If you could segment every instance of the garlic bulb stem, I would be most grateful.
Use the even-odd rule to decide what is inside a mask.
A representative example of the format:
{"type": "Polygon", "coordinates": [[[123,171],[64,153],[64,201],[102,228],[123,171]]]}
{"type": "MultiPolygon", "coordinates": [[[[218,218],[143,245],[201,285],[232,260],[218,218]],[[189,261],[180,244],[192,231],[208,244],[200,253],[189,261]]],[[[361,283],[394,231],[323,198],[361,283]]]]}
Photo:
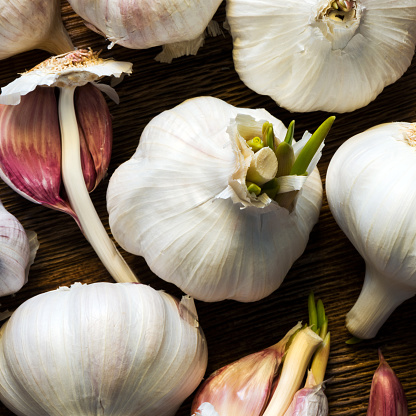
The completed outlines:
{"type": "Polygon", "coordinates": [[[346,317],[346,326],[350,333],[356,337],[363,339],[369,339],[375,337],[381,327],[396,308],[406,300],[414,296],[414,290],[409,290],[409,288],[402,286],[396,281],[392,281],[387,277],[379,278],[380,274],[372,265],[367,265],[365,278],[362,290],[357,301],[346,317]]]}
{"type": "Polygon", "coordinates": [[[283,416],[290,404],[295,393],[300,387],[306,372],[307,367],[314,352],[322,342],[322,338],[309,328],[306,328],[299,331],[295,337],[287,352],[278,385],[263,415],[264,416],[283,416]]]}
{"type": "Polygon", "coordinates": [[[75,87],[61,87],[58,107],[62,146],[62,177],[64,185],[70,204],[77,216],[83,232],[85,236],[96,252],[98,256],[113,278],[119,283],[132,282],[138,282],[138,280],[118,251],[108,235],[94,207],[85,184],[81,163],[80,148],[80,140],[77,120],[74,105],[74,95],[75,87]]]}

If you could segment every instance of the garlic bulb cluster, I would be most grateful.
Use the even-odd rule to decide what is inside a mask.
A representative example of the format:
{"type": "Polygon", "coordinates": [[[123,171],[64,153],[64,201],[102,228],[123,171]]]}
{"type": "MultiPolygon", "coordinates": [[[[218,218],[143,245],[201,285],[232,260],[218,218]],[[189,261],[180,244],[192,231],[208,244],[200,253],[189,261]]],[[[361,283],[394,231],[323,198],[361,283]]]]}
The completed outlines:
{"type": "Polygon", "coordinates": [[[11,56],[34,49],[43,49],[55,55],[71,51],[74,47],[64,26],[61,19],[61,0],[0,0],[0,59],[5,59],[11,56]]]}
{"type": "Polygon", "coordinates": [[[164,51],[155,58],[160,61],[169,62],[174,58],[184,55],[195,54],[204,41],[206,29],[214,35],[220,32],[218,25],[210,23],[222,0],[138,0],[134,1],[122,0],[115,1],[111,0],[96,0],[92,2],[83,0],[68,0],[74,11],[86,21],[89,28],[103,35],[114,44],[118,44],[128,48],[137,49],[144,49],[156,46],[164,45],[164,51]]]}
{"type": "Polygon", "coordinates": [[[412,0],[291,0],[263,0],[260,6],[256,0],[227,0],[227,19],[234,42],[233,56],[236,70],[244,83],[257,93],[270,96],[281,106],[291,111],[302,112],[319,110],[342,113],[352,111],[368,104],[388,85],[399,79],[409,66],[414,53],[416,41],[416,3],[412,0]]]}
{"type": "Polygon", "coordinates": [[[15,216],[8,212],[0,201],[0,262],[1,266],[0,279],[0,296],[4,296],[16,293],[27,282],[30,267],[34,261],[39,245],[35,231],[25,231],[22,225],[15,216]]]}
{"type": "Polygon", "coordinates": [[[23,303],[3,326],[0,335],[0,400],[18,416],[39,416],[47,414],[56,416],[105,414],[117,416],[173,416],[182,402],[199,384],[205,371],[207,360],[206,341],[200,328],[192,299],[186,297],[180,302],[163,292],[156,291],[147,286],[131,283],[96,283],[88,285],[77,283],[69,288],[65,287],[38,295],[23,303]]]}
{"type": "MultiPolygon", "coordinates": [[[[322,184],[316,166],[323,143],[314,150],[318,150],[307,167],[294,163],[301,173],[276,177],[276,158],[272,149],[265,146],[258,152],[252,151],[257,145],[251,143],[265,140],[281,144],[287,132],[282,122],[263,109],[238,108],[214,97],[198,97],[187,101],[155,117],[143,130],[138,148],[132,158],[117,168],[110,180],[107,195],[110,227],[115,238],[125,250],[143,257],[156,275],[175,284],[194,298],[209,301],[232,299],[248,302],[263,298],[278,288],[293,263],[304,251],[312,228],[318,219],[322,198],[322,184]]],[[[305,133],[304,138],[293,144],[292,156],[305,160],[299,156],[309,141],[310,133],[305,133]]],[[[278,163],[284,168],[287,160],[278,163]]]]}
{"type": "Polygon", "coordinates": [[[0,96],[0,119],[2,123],[2,133],[0,137],[0,175],[5,182],[20,194],[33,202],[66,212],[74,217],[88,240],[111,275],[118,282],[138,282],[137,278],[128,266],[109,237],[96,212],[89,195],[106,173],[111,156],[112,134],[111,118],[106,102],[98,88],[118,99],[117,94],[110,86],[95,82],[105,76],[113,76],[119,78],[124,74],[131,74],[132,63],[103,59],[91,50],[79,50],[49,58],[4,87],[0,96]],[[55,87],[59,88],[59,100],[55,99],[55,87]]]}
{"type": "Polygon", "coordinates": [[[330,162],[326,179],[326,191],[330,209],[337,223],[364,259],[366,266],[364,284],[360,295],[355,305],[347,315],[346,323],[349,331],[358,338],[372,338],[394,310],[405,300],[415,295],[416,291],[416,223],[413,218],[416,207],[416,189],[414,185],[416,174],[416,123],[395,122],[380,125],[354,136],[341,145],[330,162]]]}

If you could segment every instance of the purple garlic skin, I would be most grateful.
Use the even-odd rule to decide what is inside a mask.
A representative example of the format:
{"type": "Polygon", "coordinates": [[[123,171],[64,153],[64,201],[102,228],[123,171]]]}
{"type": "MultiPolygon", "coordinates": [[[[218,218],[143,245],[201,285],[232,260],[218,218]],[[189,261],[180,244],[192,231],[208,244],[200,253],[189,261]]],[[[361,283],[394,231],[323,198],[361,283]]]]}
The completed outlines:
{"type": "Polygon", "coordinates": [[[291,403],[284,416],[327,416],[329,412],[328,403],[327,397],[324,392],[324,384],[322,383],[310,388],[304,388],[298,391],[295,395],[291,403]]]}
{"type": "MultiPolygon", "coordinates": [[[[38,87],[33,91],[21,97],[21,103],[17,105],[0,105],[0,177],[19,194],[32,201],[69,214],[77,219],[71,207],[63,190],[61,171],[61,140],[55,89],[51,87],[38,87]]],[[[111,158],[112,138],[112,127],[111,118],[106,101],[101,92],[91,84],[76,88],[74,100],[80,134],[81,148],[81,158],[84,177],[88,191],[92,192],[105,175],[111,158]]]]}
{"type": "Polygon", "coordinates": [[[407,402],[402,385],[393,370],[385,360],[380,350],[379,351],[379,356],[380,362],[379,366],[375,372],[373,377],[370,394],[369,404],[367,412],[367,416],[408,416],[408,411],[407,402]]]}

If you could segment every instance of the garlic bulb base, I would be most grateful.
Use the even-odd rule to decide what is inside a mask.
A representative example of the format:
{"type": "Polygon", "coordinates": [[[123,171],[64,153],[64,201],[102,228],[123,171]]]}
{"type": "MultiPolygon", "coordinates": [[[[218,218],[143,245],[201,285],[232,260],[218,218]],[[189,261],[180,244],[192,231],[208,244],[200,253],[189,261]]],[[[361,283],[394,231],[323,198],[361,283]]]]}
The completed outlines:
{"type": "Polygon", "coordinates": [[[402,303],[415,295],[415,291],[401,286],[396,282],[391,281],[385,277],[379,277],[379,274],[374,267],[368,265],[366,269],[366,273],[363,287],[358,299],[353,307],[348,313],[346,317],[346,325],[348,330],[352,335],[361,339],[370,339],[375,337],[381,327],[396,308],[402,303]]]}

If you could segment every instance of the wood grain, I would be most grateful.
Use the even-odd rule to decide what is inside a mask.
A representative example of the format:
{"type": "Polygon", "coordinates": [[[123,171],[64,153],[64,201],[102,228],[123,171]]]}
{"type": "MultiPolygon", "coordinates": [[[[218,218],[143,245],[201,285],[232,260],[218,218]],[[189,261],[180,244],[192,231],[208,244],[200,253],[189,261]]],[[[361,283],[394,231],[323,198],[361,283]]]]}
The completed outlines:
{"type": "MultiPolygon", "coordinates": [[[[374,339],[355,345],[348,345],[344,342],[350,337],[344,325],[345,316],[358,297],[364,277],[364,262],[336,224],[324,199],[319,222],[314,228],[306,250],[293,266],[281,287],[266,299],[249,304],[227,301],[212,304],[196,301],[201,324],[207,339],[209,350],[209,361],[207,374],[230,362],[275,343],[298,321],[307,319],[307,296],[311,290],[324,301],[330,321],[329,325],[332,336],[332,347],[327,373],[331,381],[326,388],[332,416],[357,416],[366,414],[372,377],[378,365],[377,348],[382,348],[383,354],[402,382],[409,404],[409,414],[416,415],[416,377],[414,369],[416,360],[416,300],[412,298],[398,308],[389,319],[374,339]]],[[[225,30],[222,36],[208,39],[198,55],[174,60],[172,64],[161,64],[153,60],[160,48],[138,51],[116,46],[111,50],[106,49],[108,41],[87,29],[64,0],[62,4],[63,20],[77,48],[91,47],[95,50],[102,50],[102,56],[133,62],[135,72],[117,87],[120,98],[120,105],[109,102],[114,124],[114,142],[112,159],[107,177],[92,194],[92,199],[102,220],[109,231],[105,199],[108,179],[117,167],[131,156],[137,146],[141,131],[153,117],[189,98],[204,95],[216,96],[236,106],[266,109],[286,124],[295,118],[297,132],[312,131],[329,115],[323,113],[293,114],[277,106],[270,98],[258,95],[243,85],[233,67],[231,35],[225,30]]],[[[38,233],[40,248],[28,282],[15,296],[6,297],[1,300],[2,308],[14,309],[25,300],[37,294],[79,281],[86,283],[112,280],[71,218],[67,215],[30,203],[1,182],[0,196],[8,210],[20,220],[26,229],[33,229],[38,233]]],[[[377,124],[393,121],[414,121],[416,104],[416,60],[401,79],[384,90],[375,101],[364,108],[347,114],[339,114],[327,140],[319,167],[323,183],[329,162],[340,144],[353,135],[377,124]]],[[[48,53],[36,50],[4,60],[0,65],[0,87],[15,79],[16,74],[32,67],[48,57],[48,53]]],[[[144,260],[121,250],[126,260],[144,283],[181,297],[180,290],[156,277],[149,269],[144,260]]],[[[181,407],[176,416],[190,415],[191,396],[181,407]]],[[[225,2],[214,16],[221,25],[225,19],[225,2]]],[[[11,412],[0,404],[0,416],[12,416],[11,412]]]]}

